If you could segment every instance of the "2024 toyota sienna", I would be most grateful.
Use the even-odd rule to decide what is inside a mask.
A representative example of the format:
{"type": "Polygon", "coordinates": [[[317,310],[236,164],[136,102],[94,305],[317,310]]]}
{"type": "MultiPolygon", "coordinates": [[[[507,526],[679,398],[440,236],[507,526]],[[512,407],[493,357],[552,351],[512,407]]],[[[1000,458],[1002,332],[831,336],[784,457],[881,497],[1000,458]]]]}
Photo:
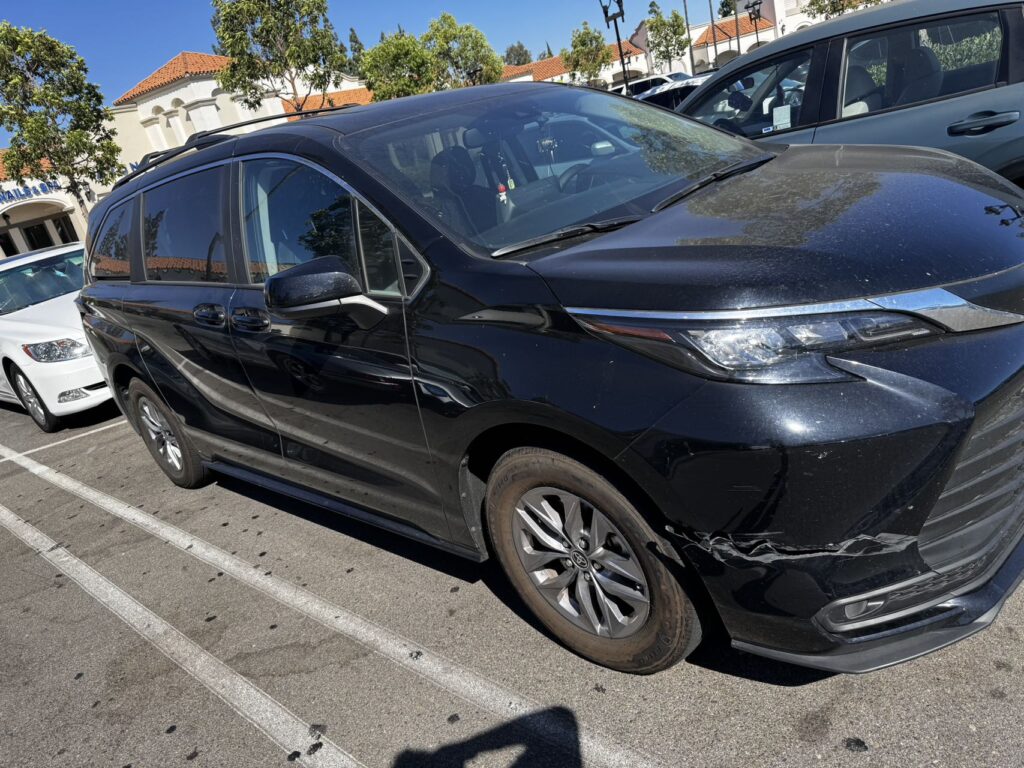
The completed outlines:
{"type": "Polygon", "coordinates": [[[603,665],[642,674],[662,670],[686,656],[700,640],[702,622],[721,621],[735,648],[829,670],[867,672],[955,642],[989,624],[1024,572],[1024,204],[1020,188],[951,153],[903,148],[759,145],[622,96],[549,84],[502,84],[345,109],[239,135],[198,134],[182,149],[149,159],[92,212],[81,312],[88,337],[121,406],[170,480],[192,488],[216,472],[243,478],[478,561],[494,555],[528,608],[569,648],[603,665]]]}

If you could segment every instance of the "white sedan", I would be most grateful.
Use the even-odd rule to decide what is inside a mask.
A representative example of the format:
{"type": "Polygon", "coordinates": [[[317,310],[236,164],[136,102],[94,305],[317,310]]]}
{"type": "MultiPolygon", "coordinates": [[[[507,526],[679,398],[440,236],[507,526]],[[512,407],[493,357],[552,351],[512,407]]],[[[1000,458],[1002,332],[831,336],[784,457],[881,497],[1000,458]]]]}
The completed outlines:
{"type": "Polygon", "coordinates": [[[0,365],[0,400],[22,405],[44,432],[52,432],[58,428],[60,417],[92,408],[109,400],[111,395],[86,341],[75,300],[83,284],[84,247],[80,243],[57,247],[0,260],[0,365]]]}

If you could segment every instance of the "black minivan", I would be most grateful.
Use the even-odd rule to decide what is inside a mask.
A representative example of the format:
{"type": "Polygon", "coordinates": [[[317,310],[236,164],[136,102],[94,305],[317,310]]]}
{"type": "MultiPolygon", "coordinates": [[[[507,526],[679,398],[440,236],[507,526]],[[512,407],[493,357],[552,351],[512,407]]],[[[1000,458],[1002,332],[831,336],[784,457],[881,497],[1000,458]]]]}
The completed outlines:
{"type": "Polygon", "coordinates": [[[725,628],[735,648],[834,671],[868,671],[934,651],[990,624],[1024,572],[1024,192],[981,167],[945,152],[892,147],[758,145],[641,102],[589,89],[530,83],[464,89],[329,112],[245,133],[197,133],[184,147],[147,160],[91,212],[81,312],[88,337],[120,405],[172,482],[195,488],[216,472],[244,479],[476,560],[495,556],[523,601],[545,626],[576,653],[619,670],[646,674],[667,668],[693,650],[709,622],[725,628]]]}

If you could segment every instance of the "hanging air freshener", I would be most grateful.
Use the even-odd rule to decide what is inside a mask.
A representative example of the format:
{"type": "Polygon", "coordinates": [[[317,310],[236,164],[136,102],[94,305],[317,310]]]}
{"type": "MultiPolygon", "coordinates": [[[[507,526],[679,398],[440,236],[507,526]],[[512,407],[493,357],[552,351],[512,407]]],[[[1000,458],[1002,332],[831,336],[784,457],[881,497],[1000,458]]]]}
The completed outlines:
{"type": "Polygon", "coordinates": [[[499,183],[497,188],[498,192],[498,198],[499,202],[503,204],[507,204],[508,200],[507,195],[507,187],[503,184],[499,183]]]}

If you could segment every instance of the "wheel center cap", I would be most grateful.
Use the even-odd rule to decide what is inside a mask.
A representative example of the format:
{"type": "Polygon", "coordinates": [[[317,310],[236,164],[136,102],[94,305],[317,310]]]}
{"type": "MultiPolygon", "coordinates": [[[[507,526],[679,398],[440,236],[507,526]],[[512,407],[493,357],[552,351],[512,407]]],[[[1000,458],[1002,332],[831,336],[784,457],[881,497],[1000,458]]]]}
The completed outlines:
{"type": "Polygon", "coordinates": [[[578,550],[573,550],[570,555],[572,562],[579,568],[584,569],[589,567],[589,560],[585,554],[578,550]]]}

